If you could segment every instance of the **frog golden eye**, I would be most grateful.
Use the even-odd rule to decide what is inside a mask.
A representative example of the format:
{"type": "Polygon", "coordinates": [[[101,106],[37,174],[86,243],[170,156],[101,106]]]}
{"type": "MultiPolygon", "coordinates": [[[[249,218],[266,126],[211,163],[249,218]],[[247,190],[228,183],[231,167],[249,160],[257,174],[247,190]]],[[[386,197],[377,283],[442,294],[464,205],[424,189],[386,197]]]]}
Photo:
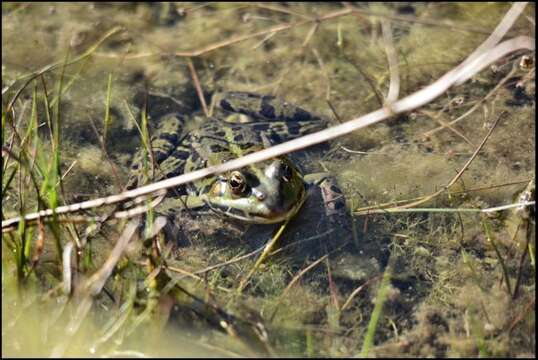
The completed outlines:
{"type": "Polygon", "coordinates": [[[291,181],[293,173],[291,168],[288,164],[284,163],[282,166],[281,170],[282,178],[283,181],[287,182],[291,181]]]}
{"type": "Polygon", "coordinates": [[[233,193],[235,194],[239,194],[243,193],[246,187],[246,183],[245,179],[242,174],[238,171],[233,171],[235,172],[232,172],[229,178],[228,182],[233,193]]]}

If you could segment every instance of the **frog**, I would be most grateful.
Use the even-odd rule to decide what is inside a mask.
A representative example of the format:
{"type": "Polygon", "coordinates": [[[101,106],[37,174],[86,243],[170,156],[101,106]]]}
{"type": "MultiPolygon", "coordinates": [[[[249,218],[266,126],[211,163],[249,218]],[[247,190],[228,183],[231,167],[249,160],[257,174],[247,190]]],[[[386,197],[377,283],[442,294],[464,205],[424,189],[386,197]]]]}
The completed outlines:
{"type": "MultiPolygon", "coordinates": [[[[208,263],[215,263],[214,255],[225,248],[227,254],[265,248],[283,224],[287,224],[278,241],[279,260],[286,262],[286,275],[328,254],[341,250],[347,253],[343,246],[352,244],[352,218],[346,207],[346,201],[335,177],[325,171],[319,172],[314,164],[309,164],[307,152],[302,151],[276,157],[235,170],[205,177],[199,180],[169,189],[161,203],[154,208],[154,215],[166,219],[166,224],[162,229],[166,241],[163,253],[166,268],[155,277],[162,286],[169,286],[170,280],[179,281],[182,275],[174,272],[172,268],[184,268],[190,261],[193,252],[196,264],[201,254],[207,257],[208,263]]],[[[127,188],[131,189],[224,162],[325,128],[330,124],[329,120],[278,97],[247,92],[217,92],[212,95],[208,115],[187,100],[156,92],[149,93],[145,101],[151,133],[151,157],[142,149],[135,155],[127,188]]],[[[196,322],[192,319],[202,319],[215,329],[247,339],[248,346],[265,354],[268,336],[258,310],[242,303],[236,310],[226,307],[227,314],[208,305],[204,301],[175,294],[173,298],[174,304],[169,319],[183,328],[196,322]]],[[[222,286],[234,286],[241,269],[219,268],[222,286]]],[[[326,268],[319,266],[302,276],[311,284],[325,284],[326,268]]],[[[325,151],[327,147],[322,145],[313,152],[325,151]]]]}
{"type": "MultiPolygon", "coordinates": [[[[346,238],[350,236],[351,219],[346,209],[345,199],[335,177],[325,172],[305,174],[292,155],[284,155],[221,174],[213,175],[169,190],[165,198],[155,211],[169,220],[167,237],[185,238],[191,236],[193,230],[208,235],[225,233],[228,238],[242,236],[252,224],[256,235],[260,233],[259,226],[276,225],[294,219],[294,223],[314,220],[317,226],[322,223],[336,231],[343,231],[346,238]],[[322,202],[323,211],[308,212],[305,207],[319,206],[322,202]],[[295,221],[299,213],[305,213],[301,220],[295,221]]],[[[329,120],[278,97],[247,92],[215,92],[212,97],[209,116],[200,110],[194,111],[177,106],[162,96],[152,96],[148,104],[150,117],[148,121],[157,126],[151,137],[152,159],[148,159],[142,150],[137,153],[131,165],[131,176],[126,188],[130,189],[228,161],[298,137],[324,129],[329,125],[329,120]],[[144,161],[149,164],[144,172],[144,161]]],[[[292,238],[299,239],[297,232],[292,238]]]]}

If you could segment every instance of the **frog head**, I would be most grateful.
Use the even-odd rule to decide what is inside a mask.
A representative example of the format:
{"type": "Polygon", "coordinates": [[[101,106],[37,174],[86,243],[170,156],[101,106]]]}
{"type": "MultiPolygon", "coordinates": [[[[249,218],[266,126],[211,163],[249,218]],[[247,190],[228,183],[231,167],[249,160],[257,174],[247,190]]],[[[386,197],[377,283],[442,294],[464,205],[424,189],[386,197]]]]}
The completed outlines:
{"type": "Polygon", "coordinates": [[[281,222],[294,216],[305,201],[305,185],[301,173],[287,157],[280,157],[237,170],[218,177],[207,194],[205,199],[207,203],[214,211],[230,217],[253,223],[271,224],[281,222]]]}

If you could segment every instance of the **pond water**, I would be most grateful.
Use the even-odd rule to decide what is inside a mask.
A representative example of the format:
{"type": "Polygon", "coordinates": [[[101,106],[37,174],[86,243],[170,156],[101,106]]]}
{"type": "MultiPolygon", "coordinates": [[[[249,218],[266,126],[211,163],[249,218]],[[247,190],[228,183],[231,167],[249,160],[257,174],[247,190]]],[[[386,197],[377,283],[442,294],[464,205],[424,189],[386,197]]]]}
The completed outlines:
{"type": "MultiPolygon", "coordinates": [[[[475,211],[517,202],[521,193],[530,194],[535,171],[535,54],[520,50],[500,60],[420,109],[399,115],[295,156],[302,170],[329,172],[342,190],[352,224],[345,247],[332,235],[319,234],[322,211],[304,212],[291,221],[274,253],[252,272],[264,245],[279,227],[240,225],[234,234],[219,234],[221,223],[211,216],[202,222],[187,216],[181,226],[192,228],[180,246],[159,235],[146,242],[135,235],[105,277],[102,272],[120,240],[127,221],[109,221],[102,225],[86,221],[92,216],[108,214],[112,207],[84,212],[85,221],[38,226],[28,225],[2,235],[2,356],[238,356],[275,355],[310,356],[535,356],[535,246],[534,215],[511,209],[486,213],[475,211]],[[72,293],[65,295],[66,244],[76,244],[71,257],[72,293]],[[495,123],[495,128],[468,168],[449,189],[439,193],[467,163],[495,123]],[[84,296],[84,284],[95,284],[100,275],[107,280],[96,296],[84,296]],[[404,211],[379,211],[420,200],[436,194],[404,211]],[[249,286],[240,287],[251,271],[249,286]]],[[[126,185],[134,153],[144,146],[144,103],[153,96],[167,98],[187,115],[202,114],[214,93],[236,91],[275,96],[325,118],[332,126],[381,108],[391,82],[381,22],[389,25],[398,59],[401,98],[423,88],[463,61],[489,35],[512,5],[503,3],[363,3],[359,4],[321,3],[2,3],[2,209],[3,220],[54,205],[71,204],[121,192],[126,185]]],[[[534,36],[535,4],[528,5],[505,37],[534,36]]],[[[160,118],[149,102],[148,128],[154,132],[160,118]]]]}

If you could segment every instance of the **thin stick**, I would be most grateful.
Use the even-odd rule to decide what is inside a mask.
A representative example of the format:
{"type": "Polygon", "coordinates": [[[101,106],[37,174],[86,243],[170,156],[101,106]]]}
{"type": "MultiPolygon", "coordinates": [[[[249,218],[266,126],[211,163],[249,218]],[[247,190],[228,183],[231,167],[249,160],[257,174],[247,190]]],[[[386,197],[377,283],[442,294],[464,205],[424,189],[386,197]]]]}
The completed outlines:
{"type": "MultiPolygon", "coordinates": [[[[257,7],[284,12],[298,16],[305,19],[294,23],[288,23],[277,25],[267,29],[251,34],[237,36],[226,40],[216,42],[198,49],[176,52],[175,55],[182,57],[197,57],[218,49],[231,45],[256,37],[288,30],[294,27],[314,22],[315,21],[320,22],[351,14],[355,15],[360,14],[388,19],[394,21],[409,22],[433,26],[446,27],[455,30],[489,35],[492,33],[486,29],[459,25],[441,22],[437,19],[428,19],[405,16],[399,16],[380,13],[348,6],[345,10],[340,10],[323,15],[317,18],[313,18],[299,13],[293,13],[288,10],[277,9],[275,5],[270,6],[257,4],[257,7]]],[[[163,53],[155,52],[146,52],[123,57],[126,60],[130,60],[163,55],[163,53]]],[[[116,55],[101,53],[94,54],[100,57],[114,58],[119,56],[116,55]]]]}
{"type": "Polygon", "coordinates": [[[262,45],[274,36],[277,34],[275,33],[269,33],[271,34],[267,34],[262,40],[252,47],[253,51],[262,45]]]}
{"type": "Polygon", "coordinates": [[[329,254],[326,254],[318,259],[302,270],[293,278],[283,291],[281,295],[279,297],[276,303],[275,308],[273,312],[269,318],[269,321],[272,322],[279,308],[279,306],[288,292],[299,279],[307,272],[316,266],[323,261],[328,258],[329,254]]]}
{"type": "Polygon", "coordinates": [[[286,23],[277,25],[251,34],[241,35],[225,40],[217,42],[196,50],[190,51],[184,51],[176,52],[174,55],[182,57],[197,57],[227,46],[241,42],[256,37],[266,35],[270,33],[285,31],[298,26],[315,22],[320,22],[351,14],[352,10],[344,9],[346,10],[339,10],[326,14],[315,19],[304,20],[293,23],[286,23]]]}
{"type": "MultiPolygon", "coordinates": [[[[238,262],[253,256],[262,251],[266,246],[265,244],[257,249],[247,254],[235,257],[227,261],[210,266],[203,269],[198,270],[192,273],[180,269],[180,274],[181,272],[185,273],[185,276],[193,276],[196,274],[203,274],[218,268],[230,265],[234,263],[238,262]]],[[[286,250],[291,247],[295,246],[324,237],[331,233],[333,231],[331,230],[315,235],[289,244],[281,247],[269,253],[270,256],[273,256],[286,250]]],[[[182,278],[179,276],[178,280],[182,278]]],[[[203,279],[197,278],[201,281],[203,279]]],[[[169,269],[173,271],[175,270],[169,269]]]]}
{"type": "Polygon", "coordinates": [[[510,330],[508,332],[509,336],[510,336],[515,327],[520,321],[529,316],[529,312],[532,307],[534,307],[535,303],[535,297],[533,297],[525,307],[521,313],[513,320],[508,330],[510,330]]]}
{"type": "Polygon", "coordinates": [[[388,93],[385,101],[390,104],[396,102],[399,96],[400,84],[399,70],[398,63],[398,58],[397,53],[394,47],[392,32],[390,24],[387,19],[382,19],[381,23],[386,55],[388,60],[390,76],[390,83],[388,93]]]}
{"type": "Polygon", "coordinates": [[[181,57],[195,57],[203,55],[221,48],[247,40],[252,38],[269,34],[283,31],[288,30],[294,27],[306,24],[312,22],[309,20],[305,20],[297,22],[281,24],[251,34],[241,35],[225,40],[211,44],[205,47],[192,51],[185,51],[177,52],[173,55],[181,57]]]}
{"type": "Polygon", "coordinates": [[[261,264],[270,254],[277,242],[290,220],[291,219],[287,219],[280,227],[276,234],[273,237],[266,245],[264,248],[264,250],[254,265],[249,272],[240,282],[235,293],[240,294],[247,284],[254,273],[259,267],[261,264]]]}
{"type": "Polygon", "coordinates": [[[277,3],[272,3],[271,5],[263,4],[265,3],[262,3],[258,4],[253,5],[258,8],[265,9],[272,11],[283,13],[300,17],[304,19],[311,20],[313,20],[313,18],[304,14],[289,10],[290,9],[288,9],[275,4],[277,3]]]}
{"type": "Polygon", "coordinates": [[[491,228],[487,219],[483,217],[482,223],[488,244],[489,242],[493,248],[496,255],[501,266],[503,277],[505,281],[506,285],[506,289],[508,296],[512,297],[513,296],[510,278],[508,274],[508,270],[499,250],[495,240],[493,236],[491,228]]]}
{"type": "MultiPolygon", "coordinates": [[[[419,200],[424,198],[424,196],[420,196],[415,198],[400,200],[393,201],[381,204],[359,208],[355,210],[358,214],[368,213],[372,213],[370,210],[380,209],[388,206],[393,205],[400,203],[405,203],[410,201],[419,200]]],[[[523,183],[528,183],[529,180],[521,180],[523,181],[518,181],[501,184],[491,185],[480,187],[468,189],[460,191],[452,192],[449,194],[457,194],[468,193],[473,191],[488,190],[506,186],[517,185],[523,183]]]]}
{"type": "MultiPolygon", "coordinates": [[[[59,223],[75,224],[92,223],[102,223],[108,220],[115,221],[122,219],[129,218],[146,213],[151,209],[155,208],[163,200],[165,193],[157,193],[158,196],[148,204],[139,206],[123,211],[113,211],[109,214],[100,216],[76,215],[72,215],[65,217],[67,214],[59,214],[55,220],[48,217],[43,218],[39,217],[36,220],[38,224],[58,222],[59,223]]],[[[1,233],[6,233],[13,230],[9,228],[3,228],[1,233]]]]}
{"type": "Polygon", "coordinates": [[[209,112],[207,106],[199,80],[191,59],[192,58],[188,58],[187,61],[188,66],[191,73],[192,78],[195,85],[196,91],[206,117],[209,117],[209,112]]]}
{"type": "MultiPolygon", "coordinates": [[[[312,52],[316,58],[316,59],[325,79],[327,85],[326,86],[326,95],[325,99],[329,105],[330,107],[331,105],[330,101],[331,87],[330,78],[327,70],[321,57],[318,52],[315,48],[311,48],[312,52]]],[[[332,107],[331,106],[331,110],[336,114],[334,115],[337,116],[336,113],[332,107]]]]}
{"type": "Polygon", "coordinates": [[[518,68],[515,65],[512,70],[488,93],[485,97],[481,99],[471,108],[463,114],[454,120],[453,120],[445,125],[436,128],[426,132],[422,135],[425,137],[430,137],[437,132],[446,128],[447,127],[452,126],[458,122],[462,120],[472,113],[477,109],[488,99],[501,88],[504,84],[506,82],[514,75],[518,68]]]}
{"type": "Polygon", "coordinates": [[[194,274],[202,274],[218,268],[226,266],[240,261],[250,257],[258,253],[262,252],[265,247],[265,245],[264,245],[253,251],[244,255],[236,257],[227,261],[207,267],[203,269],[194,272],[194,274]]]}
{"type": "Polygon", "coordinates": [[[443,107],[443,109],[439,111],[436,115],[431,114],[429,111],[425,110],[418,110],[418,113],[420,113],[425,115],[431,118],[437,122],[441,125],[440,128],[445,128],[445,127],[449,129],[454,133],[461,138],[467,143],[474,148],[475,146],[467,137],[455,128],[449,123],[442,120],[440,118],[443,114],[443,112],[446,107],[443,107]]]}
{"type": "Polygon", "coordinates": [[[524,248],[523,246],[523,251],[520,258],[518,269],[518,273],[512,297],[512,299],[515,299],[518,295],[519,289],[521,282],[523,271],[523,266],[526,259],[527,251],[528,253],[528,248],[531,238],[530,230],[530,226],[531,226],[528,220],[524,220],[526,228],[526,240],[524,248]]]}
{"type": "Polygon", "coordinates": [[[348,57],[345,57],[348,62],[359,72],[366,81],[371,88],[378,102],[380,107],[384,107],[383,97],[381,93],[376,85],[374,81],[362,68],[362,67],[357,64],[348,57]]]}
{"type": "Polygon", "coordinates": [[[374,276],[374,277],[368,280],[364,283],[362,284],[358,287],[350,294],[341,308],[341,312],[348,308],[351,303],[351,302],[364,288],[372,283],[382,277],[382,273],[381,275],[374,276]]]}
{"type": "Polygon", "coordinates": [[[301,46],[303,47],[307,47],[306,46],[317,30],[319,26],[319,25],[318,21],[311,26],[311,27],[301,46]]]}
{"type": "MultiPolygon", "coordinates": [[[[466,163],[460,170],[451,180],[448,184],[436,192],[425,197],[417,201],[393,208],[387,209],[382,209],[379,211],[368,211],[367,213],[371,214],[372,213],[397,211],[402,209],[411,208],[426,202],[437,196],[445,191],[453,185],[462,175],[467,169],[471,163],[475,158],[478,154],[496,127],[501,118],[508,113],[504,110],[499,116],[486,135],[481,143],[477,148],[473,154],[466,163]]],[[[364,213],[355,213],[357,215],[364,213]]]]}
{"type": "MultiPolygon", "coordinates": [[[[169,270],[169,271],[182,274],[182,275],[190,277],[195,279],[201,282],[204,282],[204,279],[197,275],[191,272],[182,269],[177,267],[169,266],[171,265],[166,265],[164,270],[169,270]]],[[[229,293],[231,292],[231,290],[221,286],[217,286],[216,288],[224,292],[229,293]]]]}
{"type": "Polygon", "coordinates": [[[503,111],[497,118],[493,125],[491,127],[479,146],[477,148],[471,157],[466,163],[464,166],[457,174],[446,186],[446,188],[448,188],[452,186],[461,176],[481,150],[501,119],[505,116],[509,114],[507,113],[509,112],[503,111]]]}
{"type": "MultiPolygon", "coordinates": [[[[387,209],[383,209],[368,211],[368,214],[383,213],[413,212],[445,212],[443,213],[452,212],[460,213],[463,212],[474,212],[489,213],[494,212],[520,207],[524,207],[536,205],[534,201],[530,201],[528,202],[521,202],[510,204],[489,208],[482,209],[478,208],[409,208],[399,207],[387,209]]],[[[363,215],[365,212],[356,212],[355,215],[359,214],[363,215]]]]}

